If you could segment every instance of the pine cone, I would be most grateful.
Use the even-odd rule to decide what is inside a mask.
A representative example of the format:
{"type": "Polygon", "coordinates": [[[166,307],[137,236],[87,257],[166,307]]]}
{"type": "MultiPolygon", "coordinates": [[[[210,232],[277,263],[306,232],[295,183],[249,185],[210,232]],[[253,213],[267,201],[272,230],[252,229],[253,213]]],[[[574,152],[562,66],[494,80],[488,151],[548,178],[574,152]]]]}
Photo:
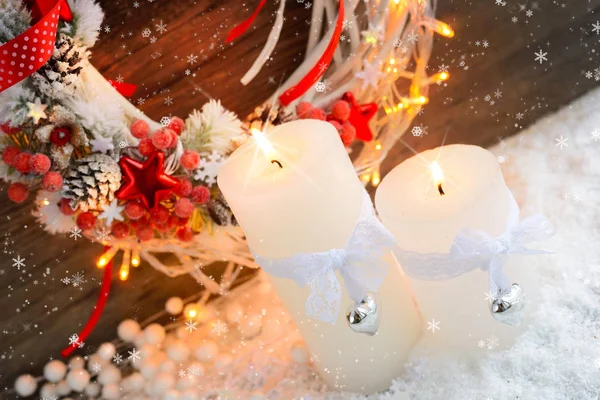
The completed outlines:
{"type": "Polygon", "coordinates": [[[207,205],[207,210],[212,220],[219,226],[236,225],[238,224],[231,210],[226,202],[224,198],[212,198],[207,205]]]}
{"type": "Polygon", "coordinates": [[[85,50],[76,46],[73,39],[69,36],[65,34],[60,34],[54,48],[53,55],[49,60],[42,68],[32,75],[34,83],[41,93],[51,98],[58,99],[63,99],[72,95],[79,83],[79,74],[83,66],[83,58],[86,57],[85,50]]]}
{"type": "Polygon", "coordinates": [[[253,112],[247,116],[243,124],[243,129],[249,132],[251,128],[257,129],[262,131],[265,126],[275,126],[293,120],[293,115],[282,106],[264,104],[255,108],[253,112]]]}
{"type": "Polygon", "coordinates": [[[31,20],[31,16],[25,5],[21,1],[9,0],[0,0],[0,45],[9,41],[23,32],[30,27],[31,20]]]}
{"type": "Polygon", "coordinates": [[[78,160],[68,169],[64,179],[63,196],[65,198],[71,199],[70,204],[74,210],[78,206],[80,211],[96,210],[101,209],[112,201],[115,193],[119,188],[121,184],[121,172],[118,163],[108,156],[103,154],[93,154],[78,160]]]}

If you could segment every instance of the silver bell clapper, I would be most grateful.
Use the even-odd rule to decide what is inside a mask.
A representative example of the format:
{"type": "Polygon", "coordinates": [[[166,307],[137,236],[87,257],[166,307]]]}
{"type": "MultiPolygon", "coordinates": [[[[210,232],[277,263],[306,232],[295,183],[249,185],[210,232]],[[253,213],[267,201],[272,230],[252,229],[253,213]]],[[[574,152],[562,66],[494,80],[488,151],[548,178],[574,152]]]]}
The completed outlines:
{"type": "Polygon", "coordinates": [[[367,294],[361,302],[356,302],[348,307],[346,317],[349,327],[354,331],[358,333],[363,333],[372,336],[376,334],[379,328],[380,310],[374,294],[367,294]]]}
{"type": "Polygon", "coordinates": [[[493,317],[498,321],[505,324],[513,326],[519,326],[523,319],[525,302],[524,301],[524,294],[522,289],[517,283],[513,283],[508,289],[503,292],[499,293],[498,297],[493,300],[490,307],[490,311],[493,317]]]}

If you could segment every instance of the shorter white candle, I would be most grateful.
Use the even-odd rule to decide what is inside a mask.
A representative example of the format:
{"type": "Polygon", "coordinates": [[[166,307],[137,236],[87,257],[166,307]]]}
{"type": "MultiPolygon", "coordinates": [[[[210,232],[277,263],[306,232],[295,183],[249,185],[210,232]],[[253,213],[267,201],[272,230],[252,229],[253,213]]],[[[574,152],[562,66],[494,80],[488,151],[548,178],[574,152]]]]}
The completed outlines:
{"type": "MultiPolygon", "coordinates": [[[[467,145],[449,145],[420,153],[406,160],[392,170],[383,180],[376,193],[376,207],[383,222],[396,238],[400,248],[406,251],[422,253],[448,253],[458,232],[463,229],[481,230],[494,238],[507,230],[512,197],[505,183],[499,166],[493,154],[483,148],[467,145]]],[[[514,339],[526,326],[527,314],[533,312],[538,296],[538,283],[531,259],[512,255],[503,270],[512,282],[517,282],[523,289],[528,299],[524,323],[519,327],[509,326],[496,321],[491,315],[489,309],[489,277],[487,272],[479,269],[445,280],[422,280],[408,277],[424,317],[429,323],[426,338],[434,347],[448,351],[461,352],[466,349],[479,349],[485,351],[510,345],[514,339]]]]}

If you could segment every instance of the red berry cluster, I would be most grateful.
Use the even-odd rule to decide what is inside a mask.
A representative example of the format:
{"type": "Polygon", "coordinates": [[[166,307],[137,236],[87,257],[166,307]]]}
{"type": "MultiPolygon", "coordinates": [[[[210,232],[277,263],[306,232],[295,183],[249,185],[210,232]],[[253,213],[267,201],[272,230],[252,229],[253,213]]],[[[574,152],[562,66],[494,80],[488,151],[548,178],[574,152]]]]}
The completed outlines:
{"type": "Polygon", "coordinates": [[[296,114],[301,119],[316,119],[329,121],[337,130],[343,142],[346,147],[350,146],[356,138],[356,129],[348,120],[350,116],[351,108],[349,102],[342,100],[337,100],[333,105],[328,115],[323,109],[315,107],[309,102],[300,102],[296,107],[296,114]]]}
{"type": "MultiPolygon", "coordinates": [[[[56,192],[61,189],[63,181],[61,174],[50,170],[51,166],[51,161],[49,157],[42,153],[31,154],[15,146],[7,146],[2,153],[2,161],[8,166],[13,168],[24,177],[32,176],[39,179],[33,179],[34,183],[40,182],[43,189],[52,192],[56,192]]],[[[9,199],[17,203],[21,203],[28,197],[29,191],[29,187],[23,183],[19,182],[15,182],[10,185],[8,191],[9,199]]]]}

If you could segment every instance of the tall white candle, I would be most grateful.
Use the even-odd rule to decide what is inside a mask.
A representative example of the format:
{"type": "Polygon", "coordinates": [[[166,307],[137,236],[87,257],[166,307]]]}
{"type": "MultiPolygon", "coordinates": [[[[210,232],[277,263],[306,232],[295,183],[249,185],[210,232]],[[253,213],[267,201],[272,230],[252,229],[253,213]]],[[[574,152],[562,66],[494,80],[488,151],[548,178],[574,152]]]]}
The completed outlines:
{"type": "MultiPolygon", "coordinates": [[[[494,238],[507,230],[512,197],[505,183],[498,163],[492,153],[480,147],[467,145],[449,145],[420,153],[406,160],[396,167],[384,178],[377,191],[375,198],[376,207],[383,222],[396,238],[399,246],[403,250],[422,253],[447,253],[459,231],[463,229],[481,230],[494,238]],[[439,183],[444,194],[440,194],[439,183]]],[[[451,352],[462,352],[466,349],[484,351],[510,345],[516,335],[523,331],[528,318],[518,327],[503,324],[495,320],[490,313],[488,292],[489,282],[488,272],[478,269],[447,280],[422,280],[409,277],[410,283],[424,317],[430,325],[425,338],[435,349],[451,352]]],[[[538,297],[538,284],[531,260],[512,255],[503,269],[511,282],[519,283],[526,294],[527,303],[526,314],[531,313],[538,297]]]]}
{"type": "MultiPolygon", "coordinates": [[[[258,255],[268,258],[284,258],[299,253],[312,253],[344,248],[356,224],[364,198],[364,190],[334,127],[326,122],[314,120],[300,120],[278,126],[269,132],[268,142],[262,145],[267,148],[268,158],[261,150],[256,140],[251,140],[234,152],[220,170],[218,178],[219,186],[245,233],[250,247],[258,255]]],[[[342,310],[334,325],[310,319],[306,316],[305,304],[309,291],[309,287],[300,287],[292,280],[272,277],[273,286],[289,311],[315,360],[322,377],[330,386],[347,390],[369,393],[388,388],[391,381],[400,374],[408,354],[420,335],[421,321],[405,277],[390,252],[385,258],[389,266],[387,278],[377,294],[382,307],[381,321],[378,333],[373,337],[354,332],[346,325],[345,310],[352,302],[343,287],[342,310]]]]}

